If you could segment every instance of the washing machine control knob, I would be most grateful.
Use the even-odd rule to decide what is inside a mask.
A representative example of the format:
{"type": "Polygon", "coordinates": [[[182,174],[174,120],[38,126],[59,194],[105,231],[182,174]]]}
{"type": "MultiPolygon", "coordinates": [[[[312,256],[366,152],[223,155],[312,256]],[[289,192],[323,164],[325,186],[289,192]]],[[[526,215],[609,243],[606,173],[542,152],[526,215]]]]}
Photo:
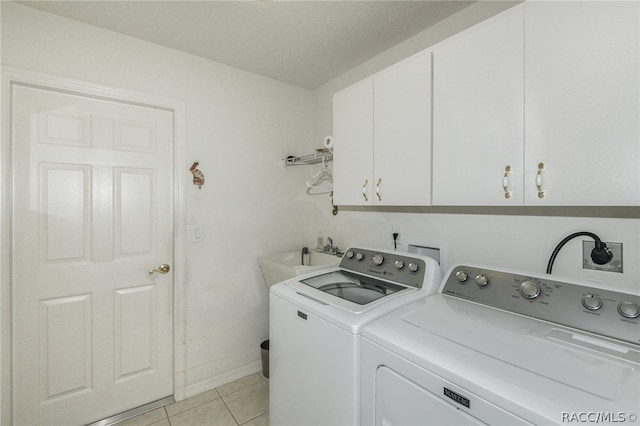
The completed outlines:
{"type": "Polygon", "coordinates": [[[384,257],[382,254],[378,253],[379,254],[374,255],[372,259],[373,264],[377,266],[380,266],[384,261],[384,257]]]}
{"type": "Polygon", "coordinates": [[[456,280],[461,283],[467,281],[468,277],[468,273],[466,271],[462,270],[459,270],[455,275],[456,280]]]}
{"type": "Polygon", "coordinates": [[[404,267],[404,261],[400,260],[396,260],[395,263],[395,265],[396,269],[400,270],[401,269],[404,267]]]}
{"type": "Polygon", "coordinates": [[[478,274],[475,278],[475,281],[478,286],[483,287],[487,286],[489,283],[489,279],[486,275],[481,273],[482,274],[478,274]]]}
{"type": "Polygon", "coordinates": [[[632,302],[624,301],[619,304],[617,308],[618,312],[624,317],[631,319],[636,318],[640,316],[640,308],[637,304],[632,302]]]}
{"type": "Polygon", "coordinates": [[[350,250],[346,252],[346,257],[350,259],[354,257],[354,255],[353,251],[350,250]]]}
{"type": "Polygon", "coordinates": [[[360,261],[364,259],[364,254],[362,252],[358,252],[356,255],[356,260],[360,261]]]}
{"type": "Polygon", "coordinates": [[[602,301],[598,296],[591,294],[587,294],[583,296],[581,301],[583,306],[589,310],[599,310],[602,306],[602,301]]]}
{"type": "Polygon", "coordinates": [[[416,263],[410,262],[408,265],[408,269],[412,272],[416,272],[419,268],[419,265],[416,263]]]}
{"type": "Polygon", "coordinates": [[[541,290],[540,286],[536,283],[529,281],[525,281],[520,284],[519,291],[521,295],[527,299],[535,299],[541,294],[541,290]]]}

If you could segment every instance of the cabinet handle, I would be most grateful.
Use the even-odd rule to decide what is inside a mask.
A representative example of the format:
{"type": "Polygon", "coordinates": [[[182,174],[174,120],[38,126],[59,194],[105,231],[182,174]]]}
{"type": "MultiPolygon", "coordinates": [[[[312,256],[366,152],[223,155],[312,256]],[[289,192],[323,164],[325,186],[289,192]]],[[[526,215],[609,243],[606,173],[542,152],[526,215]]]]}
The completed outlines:
{"type": "Polygon", "coordinates": [[[544,169],[544,163],[539,163],[538,166],[538,171],[536,175],[535,182],[538,193],[538,198],[544,198],[545,194],[545,190],[543,188],[543,177],[542,172],[544,169]]]}
{"type": "Polygon", "coordinates": [[[380,191],[380,187],[382,179],[380,177],[376,185],[376,194],[379,201],[382,201],[380,191]]]}
{"type": "Polygon", "coordinates": [[[502,186],[504,190],[504,197],[508,199],[511,197],[512,193],[509,189],[509,175],[511,172],[511,168],[508,164],[505,168],[505,172],[503,177],[502,180],[502,186]]]}
{"type": "Polygon", "coordinates": [[[366,194],[366,188],[368,184],[368,180],[365,180],[363,185],[362,188],[362,194],[364,198],[365,201],[368,201],[368,198],[366,194]]]}

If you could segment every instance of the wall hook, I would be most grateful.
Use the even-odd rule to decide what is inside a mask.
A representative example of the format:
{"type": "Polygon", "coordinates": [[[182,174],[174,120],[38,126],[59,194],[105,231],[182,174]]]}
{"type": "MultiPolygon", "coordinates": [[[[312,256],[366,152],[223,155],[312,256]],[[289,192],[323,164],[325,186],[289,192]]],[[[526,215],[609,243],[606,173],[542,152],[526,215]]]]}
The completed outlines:
{"type": "Polygon", "coordinates": [[[197,167],[199,163],[198,161],[194,162],[189,170],[193,175],[193,184],[198,186],[199,190],[203,186],[205,182],[204,175],[197,167]]]}

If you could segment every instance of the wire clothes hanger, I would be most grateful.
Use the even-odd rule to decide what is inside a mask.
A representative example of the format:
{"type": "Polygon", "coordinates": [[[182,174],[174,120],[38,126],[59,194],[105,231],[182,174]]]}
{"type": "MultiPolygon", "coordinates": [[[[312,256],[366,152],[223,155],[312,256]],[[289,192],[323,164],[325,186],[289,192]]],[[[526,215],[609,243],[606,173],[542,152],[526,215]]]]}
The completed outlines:
{"type": "Polygon", "coordinates": [[[326,156],[323,154],[322,163],[322,167],[320,171],[319,171],[306,181],[307,187],[307,194],[312,195],[317,195],[331,193],[333,189],[333,177],[332,172],[329,168],[326,160],[326,156]],[[324,184],[326,182],[330,183],[328,185],[324,184]]]}

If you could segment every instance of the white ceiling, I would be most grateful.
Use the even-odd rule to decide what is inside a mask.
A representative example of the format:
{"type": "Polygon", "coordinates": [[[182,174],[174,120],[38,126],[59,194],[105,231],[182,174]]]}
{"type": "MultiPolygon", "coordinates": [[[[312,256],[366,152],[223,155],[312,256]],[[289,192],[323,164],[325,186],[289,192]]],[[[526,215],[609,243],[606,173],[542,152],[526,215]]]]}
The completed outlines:
{"type": "Polygon", "coordinates": [[[298,86],[313,89],[319,86],[470,5],[473,1],[450,0],[406,1],[307,1],[149,1],[22,1],[25,5],[213,60],[298,86]]]}

